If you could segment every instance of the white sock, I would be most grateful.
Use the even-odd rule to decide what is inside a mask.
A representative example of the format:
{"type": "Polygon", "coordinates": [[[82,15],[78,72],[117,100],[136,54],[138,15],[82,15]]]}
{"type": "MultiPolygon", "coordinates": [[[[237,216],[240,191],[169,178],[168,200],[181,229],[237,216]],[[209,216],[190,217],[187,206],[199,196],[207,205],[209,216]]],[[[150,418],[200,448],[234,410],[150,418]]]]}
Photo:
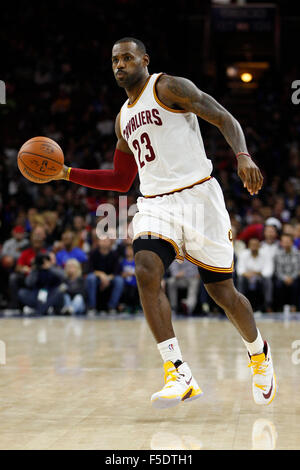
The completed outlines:
{"type": "Polygon", "coordinates": [[[263,352],[264,348],[264,342],[258,329],[257,330],[257,337],[255,341],[251,343],[248,342],[242,338],[245,345],[250,355],[250,356],[260,354],[263,352]]]}
{"type": "Polygon", "coordinates": [[[179,360],[183,363],[182,356],[178,343],[176,336],[160,343],[159,342],[157,346],[164,362],[171,361],[174,363],[179,360]]]}

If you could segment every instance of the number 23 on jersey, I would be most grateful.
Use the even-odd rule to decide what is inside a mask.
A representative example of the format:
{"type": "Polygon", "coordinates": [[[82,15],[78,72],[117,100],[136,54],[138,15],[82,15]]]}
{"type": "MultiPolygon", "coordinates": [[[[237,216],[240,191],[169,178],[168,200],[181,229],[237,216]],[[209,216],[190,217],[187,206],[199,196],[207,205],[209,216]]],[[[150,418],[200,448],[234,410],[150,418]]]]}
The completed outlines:
{"type": "Polygon", "coordinates": [[[142,133],[140,137],[140,141],[136,138],[132,143],[133,146],[138,153],[138,159],[140,167],[142,169],[145,164],[145,160],[148,162],[152,161],[156,158],[149,136],[145,131],[144,133],[142,133]]]}

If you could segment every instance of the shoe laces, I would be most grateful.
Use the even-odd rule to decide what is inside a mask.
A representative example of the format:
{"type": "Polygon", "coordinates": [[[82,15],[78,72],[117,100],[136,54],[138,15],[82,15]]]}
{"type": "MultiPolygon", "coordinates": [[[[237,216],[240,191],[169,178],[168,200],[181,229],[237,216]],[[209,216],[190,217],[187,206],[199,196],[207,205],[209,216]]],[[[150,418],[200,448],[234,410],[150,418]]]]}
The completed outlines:
{"type": "Polygon", "coordinates": [[[264,391],[265,393],[267,386],[265,385],[263,385],[255,383],[254,385],[258,388],[264,391]]]}
{"type": "Polygon", "coordinates": [[[176,368],[170,370],[170,369],[165,371],[164,379],[166,386],[169,382],[174,381],[180,381],[180,376],[184,376],[184,374],[180,374],[176,368]]]}
{"type": "MultiPolygon", "coordinates": [[[[261,361],[263,362],[257,361],[255,361],[251,360],[248,366],[248,367],[252,367],[253,373],[253,375],[267,375],[265,374],[267,366],[267,365],[266,361],[261,361]]],[[[266,391],[266,385],[265,385],[254,383],[255,387],[256,387],[264,391],[266,391]]]]}
{"type": "Polygon", "coordinates": [[[251,360],[248,366],[248,367],[252,367],[253,373],[253,375],[265,375],[267,364],[265,361],[261,362],[251,360]]]}

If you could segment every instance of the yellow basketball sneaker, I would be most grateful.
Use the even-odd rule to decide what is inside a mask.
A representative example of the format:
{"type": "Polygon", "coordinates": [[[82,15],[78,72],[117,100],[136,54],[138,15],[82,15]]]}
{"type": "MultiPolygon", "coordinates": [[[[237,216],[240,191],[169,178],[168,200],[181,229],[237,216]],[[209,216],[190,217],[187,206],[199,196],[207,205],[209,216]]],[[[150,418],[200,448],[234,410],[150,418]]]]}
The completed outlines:
{"type": "Polygon", "coordinates": [[[254,400],[256,404],[261,405],[265,405],[270,404],[273,400],[275,396],[276,390],[276,379],[273,367],[270,348],[267,342],[265,340],[264,345],[264,349],[263,353],[256,355],[249,356],[250,360],[248,367],[251,367],[252,371],[253,379],[252,388],[254,400]]]}
{"type": "Polygon", "coordinates": [[[164,365],[164,371],[165,373],[164,378],[165,386],[158,392],[153,394],[151,398],[152,407],[160,409],[172,407],[183,401],[191,401],[200,397],[203,393],[193,376],[187,363],[184,362],[176,368],[172,361],[167,361],[164,365]]]}

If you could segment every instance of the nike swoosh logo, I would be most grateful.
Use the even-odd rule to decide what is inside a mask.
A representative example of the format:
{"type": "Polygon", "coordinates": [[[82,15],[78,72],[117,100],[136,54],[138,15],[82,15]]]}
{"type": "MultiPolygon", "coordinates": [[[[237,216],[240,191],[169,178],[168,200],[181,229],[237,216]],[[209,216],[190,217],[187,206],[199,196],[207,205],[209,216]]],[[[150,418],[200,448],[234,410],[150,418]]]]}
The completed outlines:
{"type": "Polygon", "coordinates": [[[189,385],[190,385],[192,379],[192,375],[191,378],[187,381],[186,379],[186,384],[189,385]]]}
{"type": "Polygon", "coordinates": [[[263,395],[265,399],[269,399],[271,395],[273,387],[273,378],[272,376],[272,380],[270,389],[268,393],[267,394],[263,393],[263,395]]]}

